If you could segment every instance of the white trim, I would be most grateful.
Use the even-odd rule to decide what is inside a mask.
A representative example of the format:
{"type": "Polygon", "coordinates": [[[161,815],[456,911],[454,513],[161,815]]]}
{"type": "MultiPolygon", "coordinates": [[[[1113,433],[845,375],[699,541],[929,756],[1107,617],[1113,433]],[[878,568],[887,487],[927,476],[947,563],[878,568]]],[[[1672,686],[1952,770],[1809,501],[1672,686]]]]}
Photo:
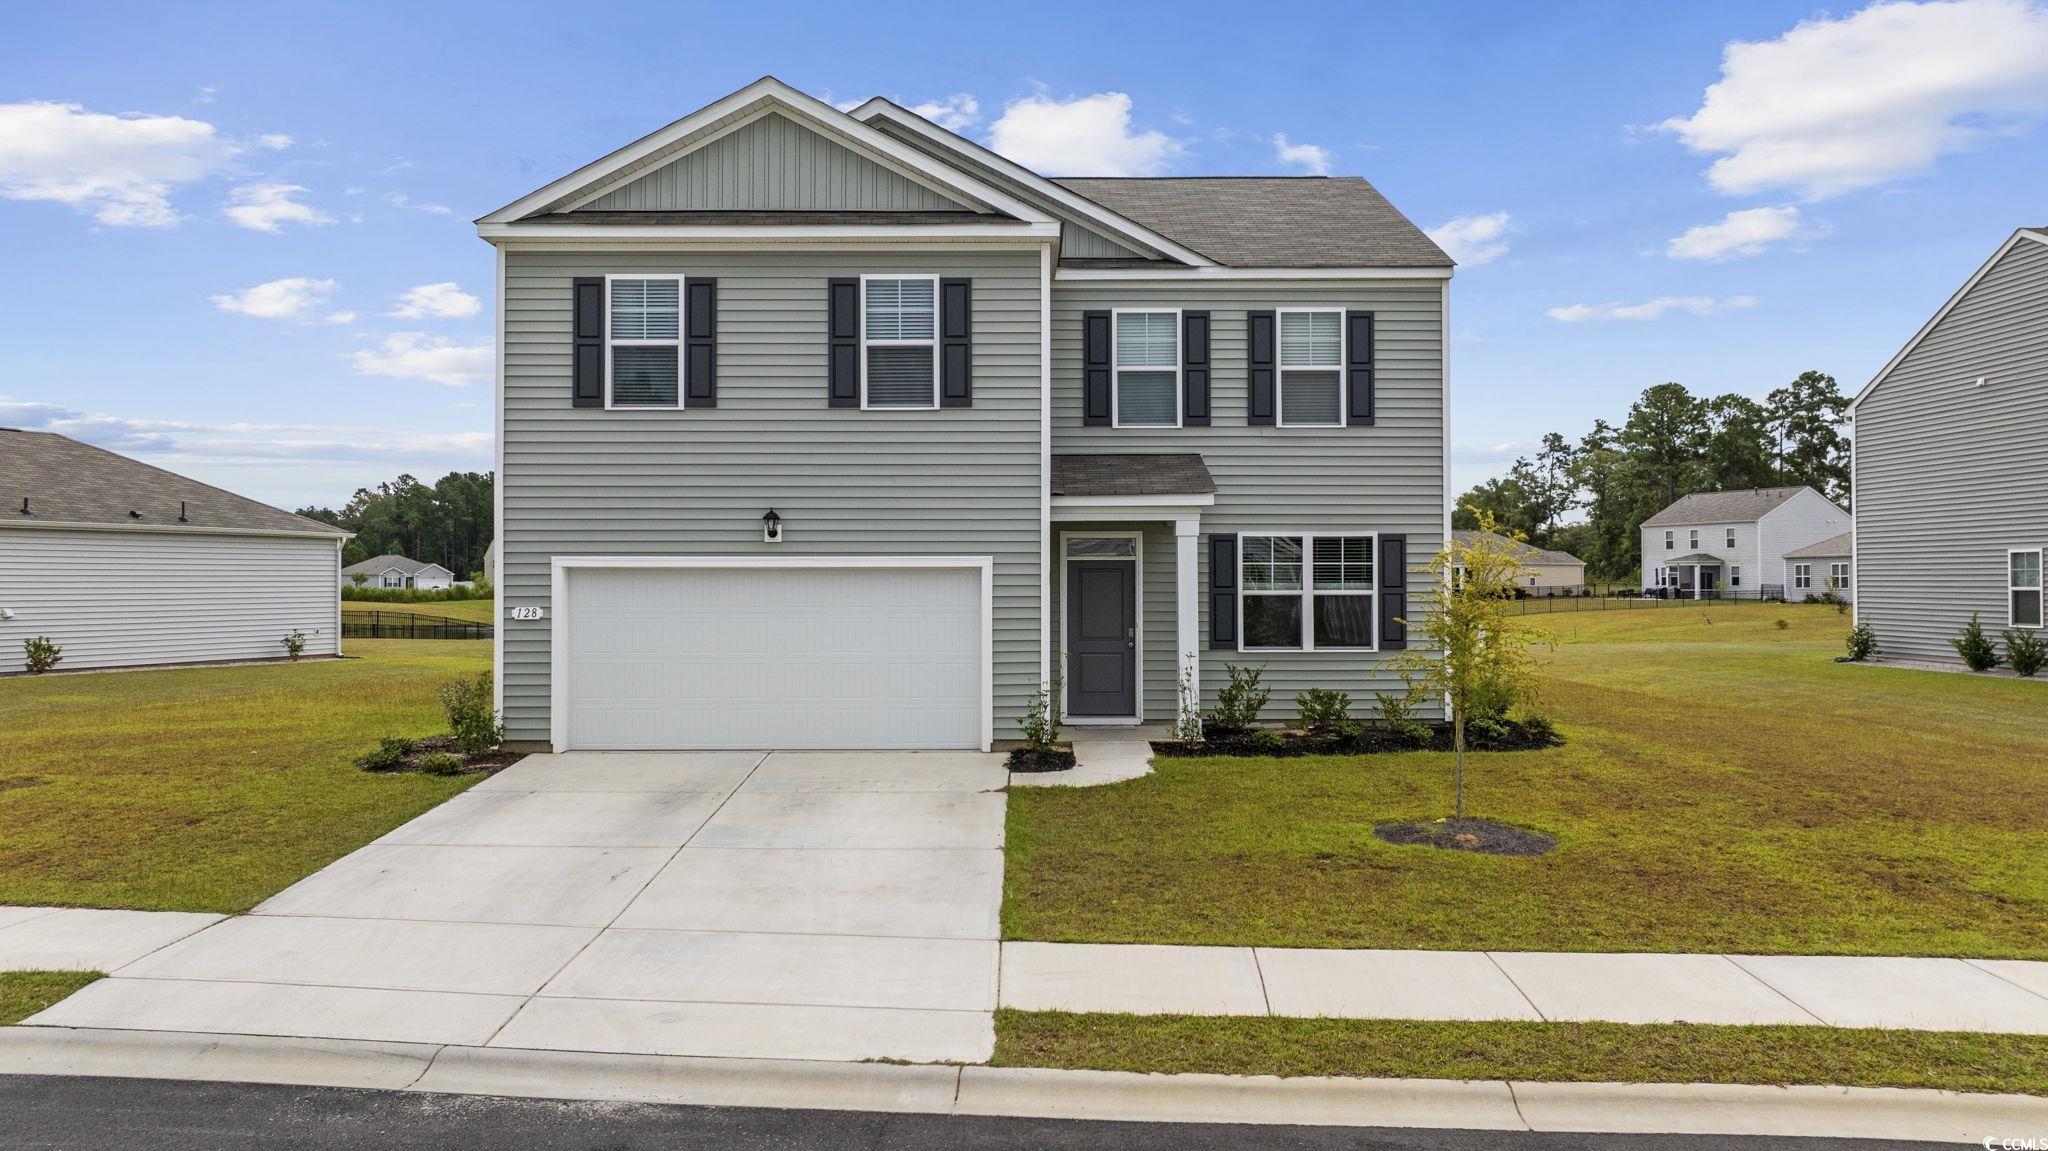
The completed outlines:
{"type": "Polygon", "coordinates": [[[1062,268],[1056,272],[1056,280],[1080,281],[1273,280],[1355,280],[1410,279],[1448,280],[1453,276],[1450,268],[1380,267],[1287,268],[1211,266],[1198,267],[1165,266],[1157,268],[1062,268]]]}
{"type": "MultiPolygon", "coordinates": [[[[1120,413],[1120,377],[1124,369],[1120,363],[1120,343],[1119,332],[1121,317],[1128,315],[1148,315],[1169,314],[1173,316],[1174,361],[1173,365],[1175,418],[1172,424],[1134,424],[1128,426],[1135,429],[1180,429],[1184,422],[1184,384],[1182,376],[1185,358],[1182,308],[1111,308],[1110,350],[1112,354],[1111,379],[1112,386],[1111,405],[1112,428],[1123,428],[1120,413]]],[[[1134,371],[1159,371],[1155,365],[1130,368],[1134,371]]]]}
{"type": "Polygon", "coordinates": [[[1278,529],[1247,529],[1237,533],[1237,652],[1242,653],[1337,652],[1378,653],[1379,647],[1380,584],[1378,530],[1319,532],[1278,529]],[[1314,640],[1314,541],[1323,538],[1369,538],[1374,587],[1369,592],[1350,589],[1322,593],[1370,598],[1373,602],[1369,619],[1372,636],[1371,646],[1316,647],[1314,640]],[[1302,587],[1290,590],[1252,591],[1243,577],[1245,562],[1244,540],[1248,537],[1299,537],[1302,545],[1302,587]],[[1302,602],[1301,645],[1297,647],[1246,647],[1243,617],[1245,601],[1251,595],[1275,598],[1293,594],[1302,602]]]}
{"type": "Polygon", "coordinates": [[[681,410],[686,406],[687,384],[685,378],[687,367],[684,352],[688,305],[685,274],[678,272],[634,272],[630,273],[609,273],[604,276],[605,297],[602,321],[604,326],[603,360],[604,378],[604,409],[608,411],[651,411],[664,412],[681,410]],[[672,340],[633,339],[614,342],[612,334],[612,284],[616,279],[639,280],[674,280],[677,291],[677,336],[672,340]],[[674,347],[677,359],[677,398],[673,405],[615,405],[612,398],[613,373],[612,350],[614,346],[631,347],[674,347]]]}
{"type": "Polygon", "coordinates": [[[1183,518],[1175,520],[1176,564],[1176,674],[1174,711],[1176,724],[1180,717],[1179,675],[1185,675],[1194,688],[1196,707],[1200,708],[1201,690],[1199,652],[1201,648],[1200,635],[1199,533],[1200,523],[1198,518],[1183,518]]]}
{"type": "Polygon", "coordinates": [[[1052,273],[1055,257],[1052,244],[1040,248],[1040,342],[1040,469],[1039,614],[1036,627],[1040,649],[1040,686],[1049,692],[1052,680],[1054,652],[1049,622],[1052,606],[1052,536],[1053,507],[1051,467],[1052,451],[1051,303],[1052,273]]]}
{"type": "MultiPolygon", "coordinates": [[[[1274,366],[1275,426],[1314,429],[1342,428],[1348,425],[1348,326],[1346,309],[1338,307],[1275,308],[1274,333],[1274,366]],[[1334,372],[1339,405],[1338,419],[1333,423],[1288,424],[1284,414],[1284,377],[1288,370],[1284,363],[1284,315],[1289,313],[1319,314],[1328,313],[1338,317],[1339,353],[1336,364],[1329,369],[1334,372]]],[[[1311,366],[1296,371],[1322,371],[1321,367],[1311,366]]]]}
{"type": "MultiPolygon", "coordinates": [[[[1216,498],[1213,492],[1180,494],[1128,496],[1054,496],[1052,502],[1054,508],[1172,508],[1213,506],[1216,498]]],[[[1175,518],[1170,515],[1159,518],[1175,518]]]]}
{"type": "Polygon", "coordinates": [[[1857,408],[1932,331],[1996,264],[2000,262],[2023,238],[2048,244],[2048,233],[2022,228],[2015,231],[1968,279],[1851,400],[1846,411],[1847,416],[1852,422],[1857,408]]]}
{"type": "Polygon", "coordinates": [[[2039,629],[2048,624],[2048,568],[2044,568],[2044,562],[2048,562],[2048,550],[2040,548],[2007,549],[2005,569],[2007,626],[2039,629]],[[2037,593],[2037,622],[2030,624],[2017,622],[2013,608],[2014,592],[2033,590],[2037,593]],[[2036,584],[2031,588],[2013,584],[2013,556],[2030,554],[2036,557],[2036,584]]]}
{"type": "Polygon", "coordinates": [[[859,381],[861,410],[891,411],[934,411],[940,409],[941,373],[940,339],[942,306],[940,276],[926,273],[876,273],[859,276],[859,381]],[[871,346],[884,347],[928,347],[932,354],[932,402],[928,405],[893,405],[873,406],[868,403],[868,350],[871,345],[868,337],[867,286],[870,280],[929,280],[932,286],[932,336],[923,340],[878,340],[871,346]]]}
{"type": "Polygon", "coordinates": [[[500,557],[494,577],[492,592],[494,599],[492,677],[494,714],[502,724],[504,717],[505,648],[508,613],[505,609],[505,591],[509,551],[504,544],[505,505],[506,321],[507,253],[502,246],[494,248],[496,292],[495,305],[494,371],[493,520],[492,544],[499,548],[500,557]]]}
{"type": "Polygon", "coordinates": [[[335,655],[343,655],[342,615],[341,600],[338,589],[342,586],[341,577],[342,562],[345,540],[337,538],[335,542],[336,578],[337,590],[334,617],[335,655]]]}
{"type": "Polygon", "coordinates": [[[1188,247],[1061,186],[995,152],[940,127],[886,99],[876,96],[852,111],[851,116],[864,123],[879,117],[908,129],[931,142],[991,168],[1073,214],[1088,221],[1090,227],[1108,234],[1112,238],[1196,266],[1212,265],[1213,261],[1188,247]]]}
{"type": "MultiPolygon", "coordinates": [[[[1449,355],[1450,351],[1448,281],[1440,287],[1440,404],[1441,438],[1439,453],[1442,475],[1443,499],[1442,533],[1440,547],[1446,546],[1455,538],[1452,534],[1453,511],[1456,498],[1451,467],[1451,402],[1449,378],[1449,355]]],[[[1404,589],[1408,574],[1404,573],[1404,589]]]]}
{"type": "Polygon", "coordinates": [[[1090,562],[1122,562],[1127,560],[1134,563],[1133,714],[1126,716],[1086,716],[1075,719],[1069,716],[1066,694],[1070,684],[1064,680],[1058,703],[1062,724],[1071,723],[1077,726],[1102,725],[1126,725],[1145,722],[1144,667],[1146,654],[1144,624],[1144,534],[1142,530],[1110,530],[1060,531],[1057,544],[1061,576],[1062,606],[1059,645],[1063,661],[1068,649],[1069,610],[1071,583],[1066,548],[1069,539],[1131,539],[1134,553],[1127,557],[1081,557],[1090,562]]]}
{"type": "Polygon", "coordinates": [[[993,741],[993,556],[736,556],[718,557],[558,555],[551,557],[549,642],[550,646],[550,693],[549,736],[552,750],[558,753],[572,749],[568,703],[568,664],[571,615],[567,587],[569,572],[582,569],[693,570],[803,569],[825,570],[956,569],[978,570],[981,586],[980,750],[989,751],[993,741]]]}
{"type": "Polygon", "coordinates": [[[34,519],[9,518],[0,520],[0,530],[58,529],[80,531],[140,532],[194,535],[218,535],[281,538],[346,540],[354,537],[355,533],[304,531],[277,529],[258,529],[148,523],[106,523],[83,521],[57,521],[34,519]]]}
{"type": "Polygon", "coordinates": [[[836,242],[852,243],[905,241],[914,245],[955,240],[989,242],[1005,239],[1027,244],[1058,238],[1058,224],[1006,221],[934,225],[890,224],[772,225],[613,225],[566,222],[538,224],[479,225],[479,237],[490,242],[529,240],[572,240],[579,246],[607,242],[672,241],[678,243],[714,243],[728,248],[738,241],[755,241],[768,246],[793,243],[836,242]]]}

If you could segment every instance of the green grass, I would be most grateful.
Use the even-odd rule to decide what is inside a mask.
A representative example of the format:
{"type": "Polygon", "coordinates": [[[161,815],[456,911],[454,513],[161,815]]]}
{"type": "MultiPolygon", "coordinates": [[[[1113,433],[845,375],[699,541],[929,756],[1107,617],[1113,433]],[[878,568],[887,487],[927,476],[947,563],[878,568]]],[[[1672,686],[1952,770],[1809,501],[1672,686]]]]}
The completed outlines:
{"type": "Polygon", "coordinates": [[[1449,1022],[1040,1013],[1005,1010],[997,1011],[994,1065],[1056,1067],[1147,1072],[1663,1083],[1834,1084],[2048,1095],[2048,1046],[2036,1036],[1825,1028],[1809,1026],[1636,1025],[1605,1023],[1449,1022]]]}
{"type": "MultiPolygon", "coordinates": [[[[472,622],[495,623],[495,599],[478,599],[419,603],[388,603],[358,600],[341,600],[341,609],[345,615],[369,612],[373,610],[390,613],[410,613],[426,616],[438,616],[472,622]]],[[[344,649],[348,649],[349,643],[345,642],[344,649]]]]}
{"type": "Polygon", "coordinates": [[[423,736],[445,729],[436,694],[439,685],[484,671],[491,657],[488,641],[351,640],[348,659],[226,667],[0,679],[0,903],[237,912],[465,789],[474,779],[364,773],[351,762],[384,734],[423,736]]]}
{"type": "Polygon", "coordinates": [[[1541,709],[1558,721],[1568,743],[1554,750],[1469,756],[1469,812],[1556,835],[1560,847],[1543,858],[1506,858],[1382,844],[1370,835],[1376,822],[1445,816],[1452,802],[1452,759],[1444,753],[1289,759],[1161,759],[1150,777],[1096,789],[1020,789],[1009,794],[1003,925],[1008,939],[1380,948],[1882,954],[2048,958],[2048,857],[2035,842],[2048,813],[2048,728],[2039,684],[1832,663],[1850,623],[1830,607],[1771,604],[1556,615],[1541,709]]]}
{"type": "Polygon", "coordinates": [[[0,1026],[13,1025],[67,997],[88,984],[103,976],[97,972],[57,971],[16,971],[0,973],[0,1026]]]}

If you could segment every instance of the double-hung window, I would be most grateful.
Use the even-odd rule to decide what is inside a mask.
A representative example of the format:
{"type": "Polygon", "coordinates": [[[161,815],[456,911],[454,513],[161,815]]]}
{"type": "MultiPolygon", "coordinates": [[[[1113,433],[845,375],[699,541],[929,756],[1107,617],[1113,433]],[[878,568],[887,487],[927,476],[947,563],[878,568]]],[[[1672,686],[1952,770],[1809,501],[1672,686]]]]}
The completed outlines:
{"type": "Polygon", "coordinates": [[[1741,587],[1741,569],[1739,565],[1731,565],[1729,568],[1729,583],[1730,587],[1741,587]]]}
{"type": "Polygon", "coordinates": [[[2008,580],[2009,624],[2016,627],[2039,628],[2043,626],[2043,551],[2039,549],[2009,551],[2008,556],[2008,580]]]}
{"type": "Polygon", "coordinates": [[[1304,427],[1339,427],[1345,423],[1344,370],[1344,314],[1342,310],[1278,309],[1279,337],[1278,425],[1304,427]]]}
{"type": "Polygon", "coordinates": [[[607,407],[670,409],[682,407],[680,309],[684,277],[676,275],[615,275],[607,277],[606,380],[607,407]]]}
{"type": "Polygon", "coordinates": [[[1700,545],[1700,533],[1696,528],[1689,530],[1689,538],[1688,547],[1692,549],[1697,549],[1700,545]]]}
{"type": "Polygon", "coordinates": [[[1730,527],[1725,530],[1725,544],[1728,549],[1732,549],[1736,547],[1736,528],[1730,527]]]}
{"type": "Polygon", "coordinates": [[[1113,422],[1115,427],[1180,427],[1182,397],[1179,311],[1119,311],[1114,312],[1113,367],[1113,422]]]}
{"type": "Polygon", "coordinates": [[[1375,535],[1348,535],[1281,534],[1240,536],[1241,589],[1240,650],[1369,650],[1375,648],[1375,535]]]}
{"type": "Polygon", "coordinates": [[[1806,563],[1793,564],[1793,585],[1796,590],[1807,590],[1812,588],[1811,565],[1806,563]]]}
{"type": "Polygon", "coordinates": [[[936,409],[938,405],[937,308],[938,280],[936,276],[863,276],[862,281],[862,407],[873,409],[936,409]]]}
{"type": "Polygon", "coordinates": [[[1832,562],[1830,566],[1829,587],[1835,590],[1850,590],[1850,564],[1846,562],[1832,562]]]}
{"type": "Polygon", "coordinates": [[[1665,550],[1675,550],[1675,532],[1667,529],[1663,534],[1664,538],[1663,543],[1665,550]]]}

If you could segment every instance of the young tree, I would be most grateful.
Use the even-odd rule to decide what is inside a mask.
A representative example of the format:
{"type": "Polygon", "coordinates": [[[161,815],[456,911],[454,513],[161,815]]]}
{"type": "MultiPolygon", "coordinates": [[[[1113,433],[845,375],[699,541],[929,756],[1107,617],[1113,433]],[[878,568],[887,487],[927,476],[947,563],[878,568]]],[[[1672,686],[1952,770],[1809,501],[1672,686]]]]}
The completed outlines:
{"type": "Polygon", "coordinates": [[[1420,618],[1409,623],[1421,649],[1441,653],[1434,657],[1419,651],[1401,662],[1425,691],[1446,701],[1453,735],[1456,785],[1455,818],[1463,819],[1466,736],[1469,721],[1476,717],[1504,717],[1510,709],[1534,698],[1536,665],[1530,648],[1547,637],[1527,616],[1511,611],[1514,592],[1525,570],[1519,544],[1489,512],[1474,509],[1478,530],[1506,538],[1479,537],[1469,544],[1451,538],[1431,562],[1433,591],[1424,596],[1426,607],[1420,618]]]}

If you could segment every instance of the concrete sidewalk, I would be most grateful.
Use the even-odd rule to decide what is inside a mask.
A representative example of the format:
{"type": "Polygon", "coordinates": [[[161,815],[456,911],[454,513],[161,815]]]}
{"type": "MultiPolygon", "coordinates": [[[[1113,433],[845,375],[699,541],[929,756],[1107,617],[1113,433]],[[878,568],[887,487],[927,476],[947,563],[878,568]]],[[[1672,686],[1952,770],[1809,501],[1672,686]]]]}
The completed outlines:
{"type": "Polygon", "coordinates": [[[0,906],[0,971],[49,970],[112,971],[216,923],[224,917],[216,914],[19,906],[0,906]]]}
{"type": "Polygon", "coordinates": [[[1000,1003],[1010,1008],[1080,1012],[1461,1020],[1609,1021],[1623,1023],[1796,1024],[1840,1027],[2048,1034],[2048,962],[1874,957],[1332,950],[1010,942],[1003,945],[1000,1003]]]}

